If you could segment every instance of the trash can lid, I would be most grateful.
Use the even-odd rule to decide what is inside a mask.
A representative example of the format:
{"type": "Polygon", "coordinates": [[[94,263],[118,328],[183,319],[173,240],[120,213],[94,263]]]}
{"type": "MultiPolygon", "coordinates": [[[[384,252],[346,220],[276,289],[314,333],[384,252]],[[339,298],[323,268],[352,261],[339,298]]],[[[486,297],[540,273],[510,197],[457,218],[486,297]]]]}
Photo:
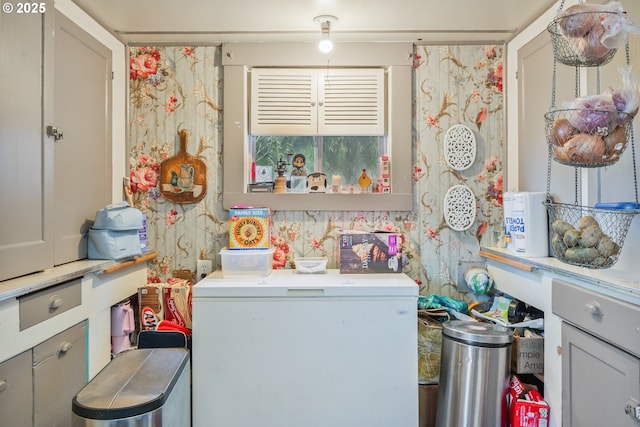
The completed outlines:
{"type": "Polygon", "coordinates": [[[72,400],[72,407],[73,413],[86,419],[107,420],[115,420],[145,414],[161,407],[169,397],[174,386],[189,361],[189,352],[182,348],[154,348],[129,350],[120,353],[104,367],[89,383],[84,386],[72,400]]]}
{"type": "Polygon", "coordinates": [[[504,346],[512,343],[513,339],[513,331],[503,326],[486,322],[465,321],[457,320],[452,320],[444,323],[442,331],[443,335],[471,344],[479,344],[504,346]]]}

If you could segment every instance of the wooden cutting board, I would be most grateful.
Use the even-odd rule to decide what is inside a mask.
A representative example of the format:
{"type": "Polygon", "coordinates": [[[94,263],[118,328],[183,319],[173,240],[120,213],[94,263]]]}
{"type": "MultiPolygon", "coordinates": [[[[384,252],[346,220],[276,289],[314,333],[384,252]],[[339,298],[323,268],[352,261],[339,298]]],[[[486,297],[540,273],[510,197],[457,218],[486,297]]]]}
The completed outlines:
{"type": "Polygon", "coordinates": [[[206,164],[201,160],[187,153],[187,147],[188,131],[184,129],[179,131],[180,139],[180,148],[177,154],[161,162],[160,167],[160,194],[168,200],[177,203],[194,203],[204,198],[207,191],[207,186],[206,177],[207,173],[206,164]]]}

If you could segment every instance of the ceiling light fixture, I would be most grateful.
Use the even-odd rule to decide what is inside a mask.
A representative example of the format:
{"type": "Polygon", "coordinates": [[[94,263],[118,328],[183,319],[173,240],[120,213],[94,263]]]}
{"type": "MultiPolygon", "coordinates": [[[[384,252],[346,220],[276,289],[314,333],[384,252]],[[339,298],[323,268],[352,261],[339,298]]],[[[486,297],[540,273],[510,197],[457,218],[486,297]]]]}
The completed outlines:
{"type": "Polygon", "coordinates": [[[326,53],[330,52],[333,48],[333,44],[330,39],[330,35],[331,23],[334,23],[338,21],[338,18],[332,15],[319,15],[314,18],[314,22],[319,23],[321,27],[322,38],[318,45],[321,52],[326,53]]]}

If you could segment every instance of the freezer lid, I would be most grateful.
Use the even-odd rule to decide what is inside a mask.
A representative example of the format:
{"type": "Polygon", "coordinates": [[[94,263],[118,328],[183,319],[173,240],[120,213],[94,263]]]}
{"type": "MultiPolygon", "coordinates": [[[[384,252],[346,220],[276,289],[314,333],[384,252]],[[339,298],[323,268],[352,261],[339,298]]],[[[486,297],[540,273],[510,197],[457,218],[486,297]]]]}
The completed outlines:
{"type": "Polygon", "coordinates": [[[78,393],[72,400],[72,407],[73,413],[86,419],[107,420],[114,420],[131,417],[147,413],[160,408],[170,396],[174,386],[189,360],[189,352],[185,349],[179,348],[132,349],[120,353],[86,385],[78,393]]]}
{"type": "Polygon", "coordinates": [[[269,276],[254,278],[223,278],[221,272],[216,272],[194,285],[192,295],[195,300],[202,298],[302,297],[412,297],[417,298],[419,291],[418,285],[404,273],[354,274],[340,274],[338,270],[329,270],[324,274],[301,274],[293,270],[274,270],[269,276]]]}

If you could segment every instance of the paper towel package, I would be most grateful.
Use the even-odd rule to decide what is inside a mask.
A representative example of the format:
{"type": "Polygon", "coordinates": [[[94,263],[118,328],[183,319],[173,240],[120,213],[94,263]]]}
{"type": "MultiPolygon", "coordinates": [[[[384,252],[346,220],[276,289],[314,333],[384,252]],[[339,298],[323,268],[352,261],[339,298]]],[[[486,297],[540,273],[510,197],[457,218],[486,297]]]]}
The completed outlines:
{"type": "Polygon", "coordinates": [[[545,257],[549,256],[548,245],[548,221],[547,210],[544,204],[547,196],[545,192],[506,192],[503,196],[505,240],[505,248],[508,253],[524,257],[545,257]]]}

